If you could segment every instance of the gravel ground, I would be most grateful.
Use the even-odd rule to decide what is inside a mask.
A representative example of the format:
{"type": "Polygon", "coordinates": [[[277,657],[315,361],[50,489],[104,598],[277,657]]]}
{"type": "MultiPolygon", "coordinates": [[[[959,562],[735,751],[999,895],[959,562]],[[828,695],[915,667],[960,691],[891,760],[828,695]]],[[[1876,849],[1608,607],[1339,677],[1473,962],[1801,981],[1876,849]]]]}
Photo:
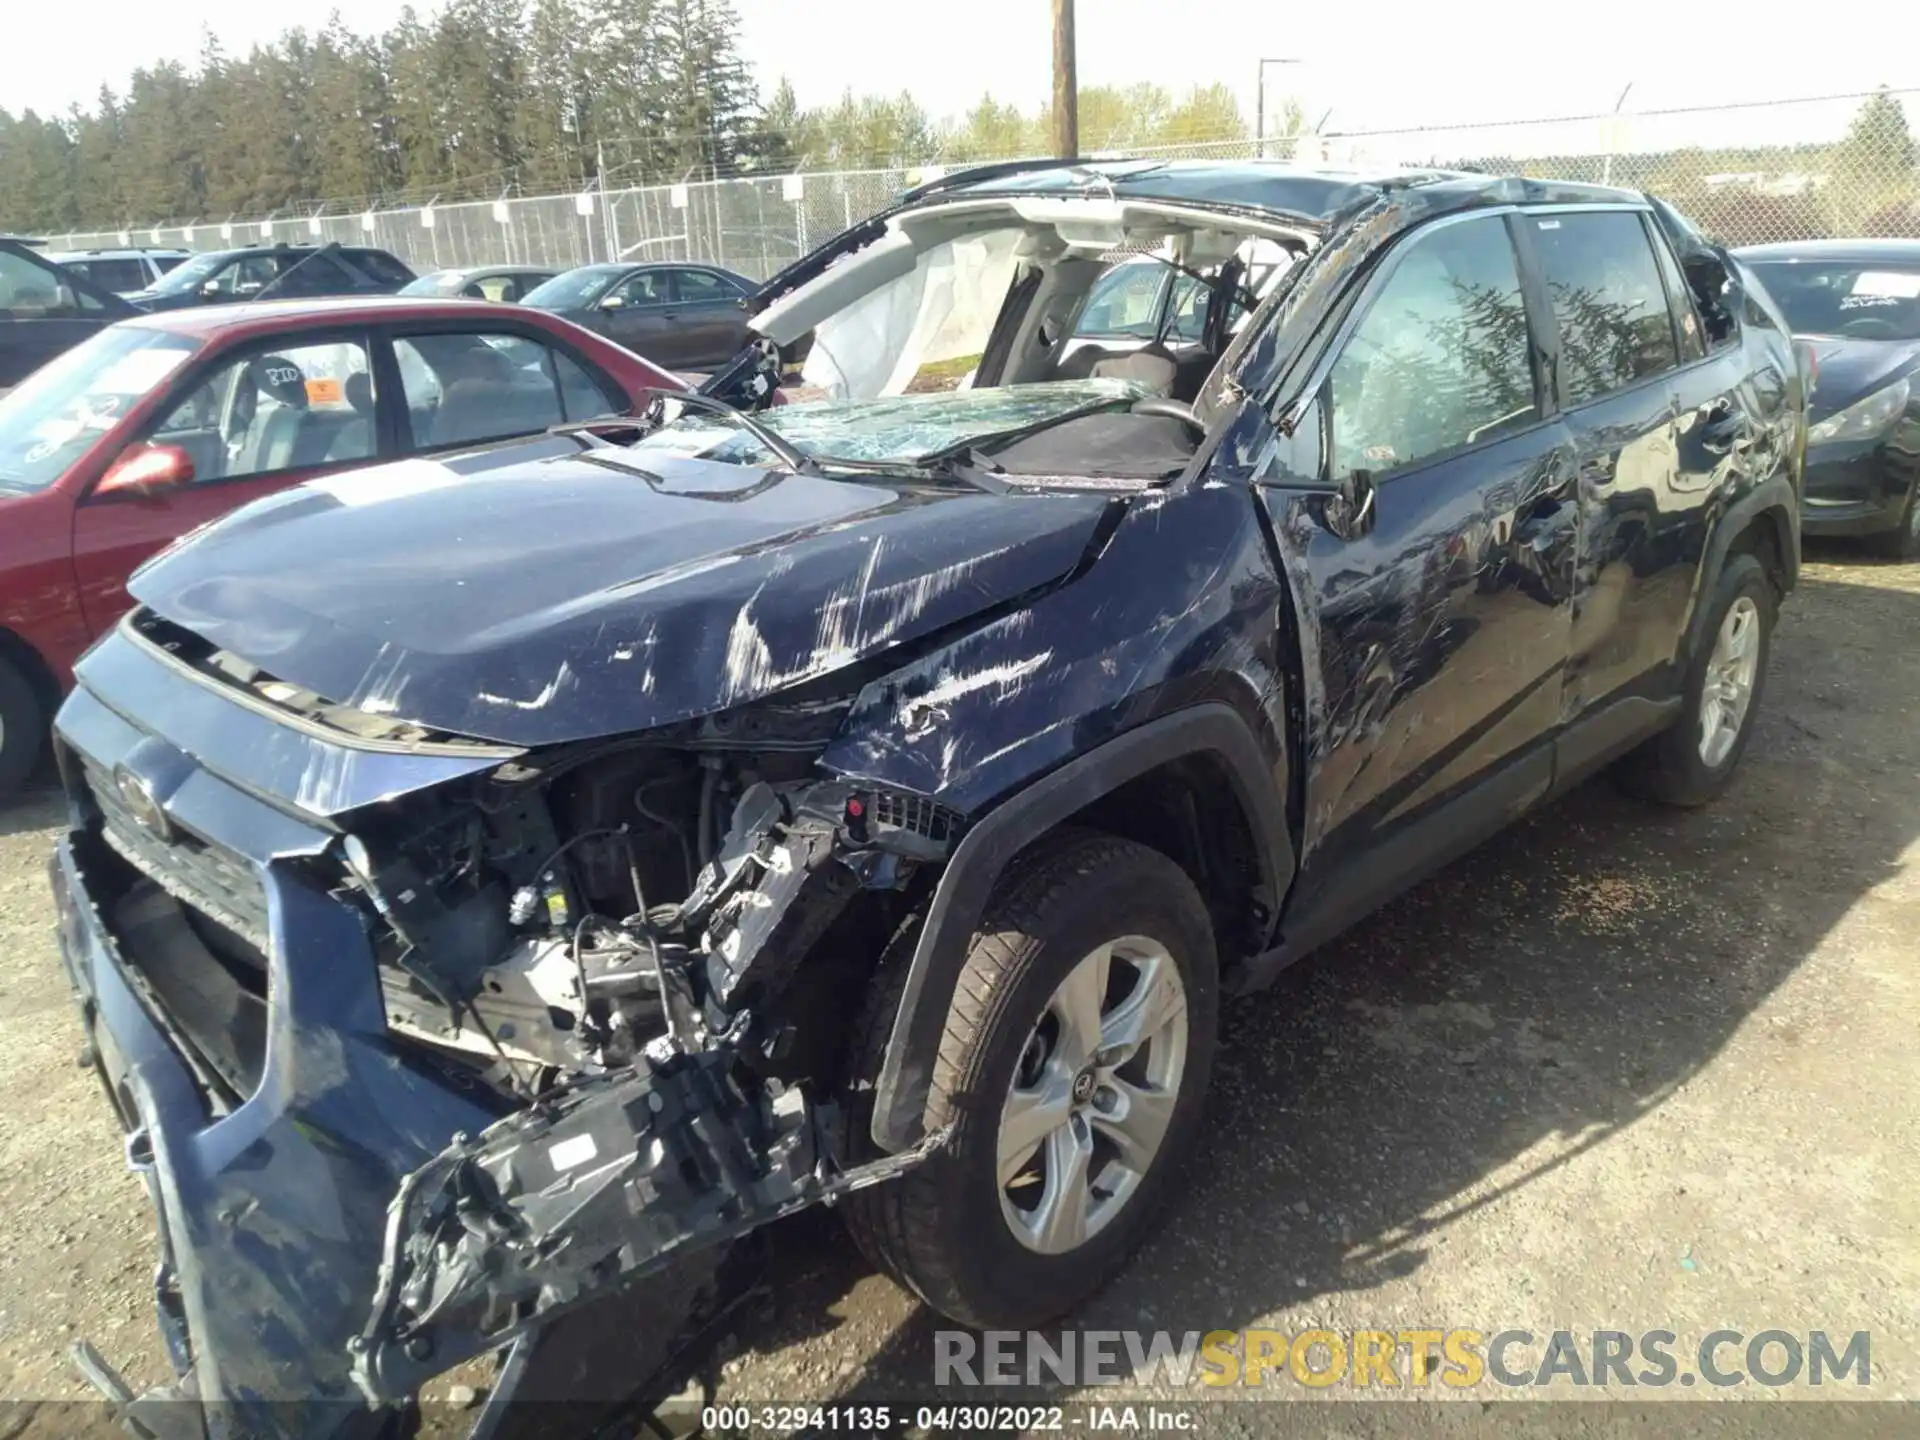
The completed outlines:
{"type": "MultiPolygon", "coordinates": [[[[1684,1347],[1714,1328],[1872,1333],[1872,1398],[1920,1398],[1920,1052],[1912,1038],[1920,1004],[1920,780],[1912,725],[1920,703],[1920,566],[1879,565],[1836,549],[1812,558],[1779,629],[1759,729],[1731,794],[1698,813],[1652,812],[1599,781],[1520,824],[1287,974],[1272,990],[1230,1007],[1205,1144],[1163,1231],[1124,1275],[1070,1319],[1079,1328],[1237,1329],[1671,1329],[1684,1347]]],[[[91,1336],[136,1383],[160,1380],[163,1363],[150,1319],[151,1220],[95,1081],[74,1064],[80,1036],[55,959],[43,864],[59,808],[45,789],[0,812],[0,1193],[11,1243],[0,1251],[0,1397],[24,1403],[81,1395],[64,1353],[75,1335],[91,1336]]],[[[934,1318],[864,1266],[829,1216],[802,1216],[776,1234],[766,1302],[740,1314],[717,1367],[718,1397],[728,1401],[1006,1399],[931,1390],[934,1318]]],[[[0,1435],[65,1433],[52,1410],[15,1409],[0,1435]]],[[[1487,1385],[1466,1393],[1481,1401],[1528,1393],[1487,1385]]],[[[1749,1386],[1715,1394],[1760,1397],[1784,1393],[1749,1386]]],[[[1121,1394],[1172,1396],[1145,1383],[1121,1394]]]]}

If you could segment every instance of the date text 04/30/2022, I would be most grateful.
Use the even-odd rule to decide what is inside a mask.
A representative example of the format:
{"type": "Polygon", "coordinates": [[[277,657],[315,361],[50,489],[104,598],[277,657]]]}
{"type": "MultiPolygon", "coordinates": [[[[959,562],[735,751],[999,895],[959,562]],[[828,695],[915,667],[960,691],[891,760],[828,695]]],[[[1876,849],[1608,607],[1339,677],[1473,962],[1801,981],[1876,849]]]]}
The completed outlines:
{"type": "Polygon", "coordinates": [[[880,1405],[760,1405],[710,1406],[702,1411],[702,1427],[709,1433],[832,1431],[869,1435],[910,1430],[923,1433],[959,1431],[1123,1433],[1140,1432],[1193,1432],[1200,1424],[1192,1408],[1159,1404],[1011,1405],[950,1405],[907,1407],[880,1405]]]}

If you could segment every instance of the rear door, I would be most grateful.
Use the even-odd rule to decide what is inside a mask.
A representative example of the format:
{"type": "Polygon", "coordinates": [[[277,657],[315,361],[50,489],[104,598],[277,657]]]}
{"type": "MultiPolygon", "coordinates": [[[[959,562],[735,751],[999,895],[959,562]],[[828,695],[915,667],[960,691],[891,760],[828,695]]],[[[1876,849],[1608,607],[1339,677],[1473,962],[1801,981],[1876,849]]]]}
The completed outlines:
{"type": "Polygon", "coordinates": [[[720,363],[738,352],[746,342],[747,316],[741,305],[741,293],[721,276],[704,269],[685,267],[669,271],[672,288],[674,333],[670,342],[679,353],[676,363],[695,366],[720,363]]]}
{"type": "Polygon", "coordinates": [[[41,365],[119,319],[139,313],[121,298],[57,267],[13,240],[0,239],[0,392],[12,387],[41,365]]]}
{"type": "MultiPolygon", "coordinates": [[[[1718,382],[1699,365],[1680,371],[1681,340],[1643,211],[1618,207],[1527,213],[1521,227],[1549,296],[1558,338],[1558,394],[1577,456],[1580,526],[1571,650],[1565,688],[1566,719],[1594,718],[1615,700],[1661,698],[1671,690],[1670,664],[1685,620],[1705,527],[1704,496],[1680,462],[1681,431],[1677,421],[1684,393],[1689,416],[1712,409],[1704,389],[1718,382]]],[[[1591,743],[1605,747],[1608,735],[1591,732],[1591,743]]],[[[1568,764],[1575,769],[1588,757],[1573,752],[1568,764]]],[[[1700,443],[1689,419],[1688,447],[1700,443]]]]}
{"type": "Polygon", "coordinates": [[[1300,558],[1317,645],[1305,659],[1319,671],[1308,683],[1324,696],[1325,732],[1310,739],[1306,800],[1313,853],[1300,880],[1302,914],[1334,926],[1395,890],[1406,877],[1488,834],[1548,787],[1570,632],[1574,528],[1572,450],[1546,387],[1543,329],[1523,287],[1508,215],[1484,214],[1439,222],[1396,248],[1369,284],[1336,340],[1312,409],[1286,447],[1308,484],[1263,483],[1260,493],[1285,541],[1300,558]],[[1343,482],[1357,500],[1341,520],[1327,486],[1343,482]]]}
{"type": "Polygon", "coordinates": [[[369,339],[361,332],[298,335],[224,350],[183,375],[156,420],[131,442],[179,445],[194,459],[193,482],[155,495],[91,494],[74,511],[74,562],[86,621],[95,634],[110,626],[129,605],[124,584],[135,567],[175,539],[252,500],[320,474],[359,465],[392,452],[392,425],[376,404],[369,339]]]}

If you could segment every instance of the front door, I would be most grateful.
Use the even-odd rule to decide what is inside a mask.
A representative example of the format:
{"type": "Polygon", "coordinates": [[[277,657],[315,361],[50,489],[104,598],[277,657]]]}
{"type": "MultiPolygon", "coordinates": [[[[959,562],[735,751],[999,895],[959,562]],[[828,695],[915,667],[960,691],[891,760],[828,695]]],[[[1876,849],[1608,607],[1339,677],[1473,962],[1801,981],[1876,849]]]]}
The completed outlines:
{"type": "Polygon", "coordinates": [[[355,335],[317,339],[303,337],[223,355],[180,378],[173,401],[134,443],[177,444],[192,457],[195,478],[188,484],[152,495],[110,494],[88,496],[74,512],[74,561],[86,622],[97,635],[130,606],[125,580],[138,565],[172,541],[246,503],[320,473],[371,461],[382,452],[366,338],[355,335]]]}
{"type": "Polygon", "coordinates": [[[1571,623],[1571,568],[1576,538],[1571,447],[1544,391],[1536,325],[1525,304],[1508,218],[1495,215],[1439,224],[1395,251],[1354,313],[1292,453],[1312,456],[1320,471],[1296,488],[1273,476],[1260,489],[1283,540],[1302,564],[1319,649],[1305,657],[1321,720],[1308,726],[1304,862],[1293,906],[1296,917],[1336,926],[1400,886],[1409,872],[1481,838],[1547,788],[1571,623]],[[1345,479],[1362,506],[1344,507],[1324,487],[1345,479]]]}
{"type": "Polygon", "coordinates": [[[678,363],[677,330],[672,318],[672,294],[667,272],[663,267],[638,271],[619,282],[602,302],[603,307],[610,301],[618,302],[603,311],[605,332],[613,341],[657,364],[668,366],[678,363]]]}

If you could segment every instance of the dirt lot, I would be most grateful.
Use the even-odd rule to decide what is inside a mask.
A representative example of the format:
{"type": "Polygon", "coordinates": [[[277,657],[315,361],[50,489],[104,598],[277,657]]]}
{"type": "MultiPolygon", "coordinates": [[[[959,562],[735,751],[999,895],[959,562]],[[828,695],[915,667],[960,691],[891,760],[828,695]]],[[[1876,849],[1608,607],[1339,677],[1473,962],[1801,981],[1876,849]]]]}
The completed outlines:
{"type": "MultiPolygon", "coordinates": [[[[1672,1329],[1687,1342],[1715,1328],[1872,1331],[1873,1398],[1920,1398],[1920,954],[1920,572],[1828,550],[1815,555],[1780,627],[1759,730],[1733,793],[1697,814],[1650,813],[1598,782],[1493,842],[1229,1013],[1206,1146],[1166,1229],[1125,1276],[1073,1318],[1083,1328],[1276,1328],[1672,1329]]],[[[45,791],[0,813],[0,1203],[10,1242],[0,1254],[0,1396],[26,1402],[80,1394],[64,1355],[75,1335],[90,1336],[137,1381],[159,1380],[162,1363],[150,1318],[151,1223],[94,1080],[73,1063],[79,1036],[56,963],[42,866],[58,808],[45,791]]],[[[737,1324],[720,1386],[727,1399],[906,1398],[929,1393],[934,1320],[865,1268],[829,1217],[803,1217],[778,1237],[770,1305],[737,1324]]],[[[26,1433],[55,1433],[44,1409],[26,1433]]]]}

